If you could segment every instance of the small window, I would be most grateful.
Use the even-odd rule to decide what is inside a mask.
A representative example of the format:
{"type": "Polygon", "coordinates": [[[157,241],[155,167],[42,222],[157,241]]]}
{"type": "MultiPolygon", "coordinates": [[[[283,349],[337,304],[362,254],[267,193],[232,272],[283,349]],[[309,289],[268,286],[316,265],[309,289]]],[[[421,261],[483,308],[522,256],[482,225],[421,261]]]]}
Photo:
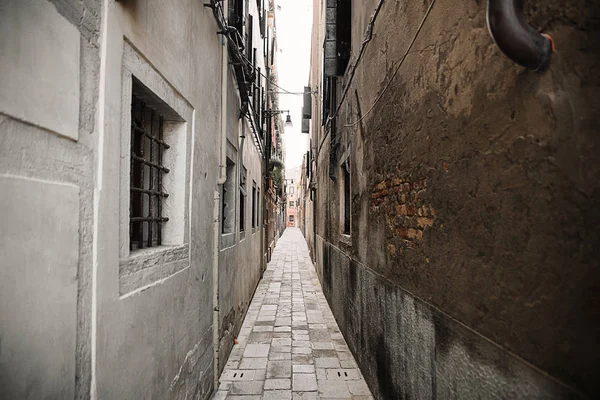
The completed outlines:
{"type": "Polygon", "coordinates": [[[252,190],[252,228],[256,228],[258,224],[257,215],[257,190],[255,185],[254,183],[252,190]]]}
{"type": "Polygon", "coordinates": [[[227,176],[227,180],[222,189],[222,210],[221,217],[222,233],[225,234],[234,232],[235,224],[235,184],[235,163],[229,158],[227,158],[226,172],[227,176]]]}
{"type": "Polygon", "coordinates": [[[247,19],[246,45],[246,55],[249,60],[252,60],[253,54],[253,19],[252,15],[248,14],[247,19]]]}
{"type": "Polygon", "coordinates": [[[164,223],[170,219],[164,215],[164,200],[170,195],[164,190],[163,178],[171,171],[163,165],[163,152],[170,147],[164,140],[164,116],[156,108],[139,98],[140,87],[134,79],[131,114],[131,133],[130,210],[130,251],[150,247],[160,246],[163,241],[163,231],[164,223]]]}
{"type": "Polygon", "coordinates": [[[289,215],[289,222],[294,222],[294,215],[289,215]]]}
{"type": "Polygon", "coordinates": [[[294,201],[290,201],[289,204],[289,208],[294,208],[294,201]]]}
{"type": "Polygon", "coordinates": [[[239,207],[239,228],[240,232],[245,232],[245,225],[246,215],[245,211],[246,205],[246,182],[247,170],[244,166],[240,175],[240,187],[239,192],[240,190],[239,207]]]}
{"type": "Polygon", "coordinates": [[[229,2],[229,25],[234,27],[240,35],[242,35],[243,23],[245,11],[244,10],[244,0],[233,0],[229,2]]]}
{"type": "Polygon", "coordinates": [[[288,190],[288,193],[293,195],[294,193],[294,187],[292,186],[290,186],[288,190]]]}
{"type": "Polygon", "coordinates": [[[351,216],[351,181],[350,168],[349,157],[344,164],[342,164],[343,189],[342,198],[342,218],[343,228],[342,230],[344,234],[348,235],[350,234],[351,216]]]}

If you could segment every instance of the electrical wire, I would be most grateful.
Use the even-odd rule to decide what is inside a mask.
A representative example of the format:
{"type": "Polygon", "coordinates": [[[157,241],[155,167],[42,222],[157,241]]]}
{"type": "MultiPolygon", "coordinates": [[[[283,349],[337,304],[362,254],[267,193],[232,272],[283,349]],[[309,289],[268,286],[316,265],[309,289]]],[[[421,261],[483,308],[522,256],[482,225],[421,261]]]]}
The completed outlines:
{"type": "Polygon", "coordinates": [[[292,92],[285,89],[278,85],[273,81],[266,76],[263,72],[258,70],[258,67],[257,70],[261,76],[263,76],[269,82],[284,92],[293,95],[298,93],[296,93],[292,92]]]}
{"type": "Polygon", "coordinates": [[[372,111],[383,96],[389,87],[394,78],[402,65],[409,53],[425,23],[436,0],[432,0],[432,1],[426,12],[422,21],[412,40],[409,45],[397,66],[389,80],[372,105],[369,109],[363,116],[353,123],[345,124],[344,127],[350,127],[354,126],[358,124],[366,118],[372,111]]]}
{"type": "Polygon", "coordinates": [[[377,18],[385,0],[380,0],[372,16],[371,17],[365,33],[365,37],[363,40],[359,54],[356,60],[352,66],[351,72],[345,87],[344,91],[340,100],[332,117],[327,118],[329,119],[333,119],[337,117],[341,108],[342,104],[346,97],[352,82],[355,75],[356,70],[366,50],[367,44],[372,40],[373,32],[374,25],[377,18]]]}
{"type": "MultiPolygon", "coordinates": [[[[359,54],[356,60],[352,65],[350,74],[340,101],[337,106],[334,112],[332,117],[328,117],[328,121],[334,119],[338,115],[341,108],[343,102],[348,92],[356,72],[357,68],[360,63],[365,52],[368,44],[372,39],[375,22],[379,14],[385,0],[380,0],[373,14],[370,19],[369,23],[365,32],[365,37],[363,40],[359,54]]],[[[318,155],[323,144],[325,140],[329,135],[329,131],[327,131],[320,144],[318,149],[317,154],[318,155]]]]}
{"type": "MultiPolygon", "coordinates": [[[[417,30],[405,52],[385,87],[383,89],[367,112],[358,120],[352,123],[344,125],[344,127],[351,127],[356,125],[366,118],[372,111],[376,105],[381,99],[387,90],[413,46],[426,21],[436,1],[437,0],[432,0],[417,30]]],[[[320,144],[317,153],[318,156],[325,141],[330,132],[327,131],[320,144]]],[[[333,117],[329,117],[328,120],[335,118],[339,112],[343,101],[343,97],[336,109],[336,112],[333,117]]],[[[344,93],[344,96],[347,92],[350,84],[349,82],[344,93]]],[[[375,11],[378,13],[379,10],[375,11]]]]}

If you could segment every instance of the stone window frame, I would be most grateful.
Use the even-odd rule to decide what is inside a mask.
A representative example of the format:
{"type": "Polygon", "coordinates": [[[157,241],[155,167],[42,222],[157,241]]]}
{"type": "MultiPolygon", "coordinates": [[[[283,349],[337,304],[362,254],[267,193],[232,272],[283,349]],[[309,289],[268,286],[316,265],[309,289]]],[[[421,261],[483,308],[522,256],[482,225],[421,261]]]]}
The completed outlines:
{"type": "Polygon", "coordinates": [[[238,226],[240,237],[240,241],[245,239],[246,232],[248,229],[247,222],[248,218],[247,207],[248,198],[247,189],[247,181],[248,175],[247,168],[241,163],[239,178],[239,183],[238,190],[239,194],[238,205],[239,218],[237,226],[238,226]]]}
{"type": "Polygon", "coordinates": [[[155,69],[153,65],[124,38],[122,73],[121,98],[120,160],[119,181],[119,290],[122,295],[152,284],[190,267],[189,234],[189,197],[191,173],[191,144],[194,110],[190,103],[155,69]],[[162,245],[133,251],[129,250],[130,186],[131,148],[131,113],[133,82],[134,77],[148,90],[149,94],[168,106],[169,111],[179,116],[179,120],[165,121],[165,140],[171,148],[164,153],[164,165],[172,171],[164,177],[163,183],[166,192],[170,194],[164,204],[164,215],[169,217],[169,222],[164,224],[162,245]]]}
{"type": "Polygon", "coordinates": [[[261,192],[260,187],[261,186],[257,185],[257,190],[256,194],[257,198],[256,203],[256,227],[253,233],[259,232],[263,223],[261,219],[262,215],[262,210],[263,204],[261,200],[261,192]]]}
{"type": "MultiPolygon", "coordinates": [[[[228,188],[227,190],[231,191],[233,197],[230,201],[230,209],[228,209],[228,214],[230,218],[233,218],[230,229],[221,230],[221,252],[236,245],[236,237],[238,229],[237,223],[239,183],[238,172],[238,150],[227,140],[226,158],[228,163],[234,165],[231,169],[228,166],[227,179],[221,190],[228,188]]],[[[223,217],[225,211],[223,207],[221,207],[221,223],[224,223],[223,217]]],[[[223,196],[223,192],[221,192],[221,196],[223,196]]]]}
{"type": "Polygon", "coordinates": [[[259,198],[257,184],[253,179],[252,186],[252,213],[251,211],[252,217],[252,233],[257,233],[260,223],[258,212],[259,208],[259,198]]]}
{"type": "Polygon", "coordinates": [[[339,192],[339,235],[340,241],[349,246],[351,245],[352,219],[352,206],[351,202],[352,186],[352,175],[348,170],[349,180],[349,195],[350,199],[349,222],[349,229],[347,234],[345,231],[345,221],[346,217],[345,212],[345,203],[346,199],[345,188],[346,181],[345,172],[345,168],[351,169],[350,160],[350,152],[348,148],[340,158],[339,165],[339,178],[338,180],[339,184],[338,188],[339,192]]]}

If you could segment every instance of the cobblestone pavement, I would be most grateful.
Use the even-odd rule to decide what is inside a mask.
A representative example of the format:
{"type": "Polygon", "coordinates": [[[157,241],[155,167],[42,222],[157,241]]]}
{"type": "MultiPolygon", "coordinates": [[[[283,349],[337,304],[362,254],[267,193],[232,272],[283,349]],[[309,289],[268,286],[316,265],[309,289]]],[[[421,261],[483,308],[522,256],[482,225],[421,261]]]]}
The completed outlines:
{"type": "Polygon", "coordinates": [[[305,240],[298,228],[287,228],[277,245],[272,258],[257,289],[238,337],[239,344],[234,346],[220,380],[219,390],[212,400],[232,399],[246,400],[275,399],[373,399],[370,392],[340,331],[324,296],[310,258],[305,240]]]}

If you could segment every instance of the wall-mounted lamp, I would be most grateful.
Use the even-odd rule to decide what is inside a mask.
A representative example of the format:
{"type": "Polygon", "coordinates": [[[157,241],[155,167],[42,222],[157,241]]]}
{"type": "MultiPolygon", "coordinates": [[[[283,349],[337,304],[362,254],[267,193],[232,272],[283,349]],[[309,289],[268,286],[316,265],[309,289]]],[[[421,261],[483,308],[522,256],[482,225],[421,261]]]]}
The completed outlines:
{"type": "Polygon", "coordinates": [[[264,110],[264,113],[265,117],[271,117],[280,114],[287,113],[285,124],[284,123],[285,127],[293,127],[293,125],[290,114],[289,115],[289,110],[264,110]]]}
{"type": "Polygon", "coordinates": [[[293,126],[293,123],[292,123],[290,114],[288,113],[286,117],[285,127],[290,128],[294,127],[293,126]]]}

